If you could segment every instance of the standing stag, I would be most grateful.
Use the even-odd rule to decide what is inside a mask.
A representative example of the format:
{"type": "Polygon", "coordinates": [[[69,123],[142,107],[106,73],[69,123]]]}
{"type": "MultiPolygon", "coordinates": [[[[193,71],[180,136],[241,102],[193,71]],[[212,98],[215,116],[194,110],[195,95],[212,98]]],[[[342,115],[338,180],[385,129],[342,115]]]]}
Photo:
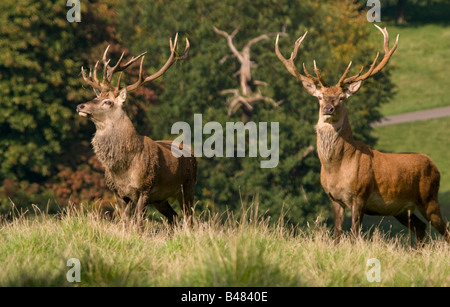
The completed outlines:
{"type": "Polygon", "coordinates": [[[354,140],[345,105],[348,98],[359,90],[362,82],[380,71],[388,62],[397,47],[398,36],[393,47],[389,50],[389,38],[387,30],[376,26],[383,33],[385,55],[377,66],[378,53],[366,74],[362,74],[363,68],[355,76],[347,77],[351,66],[351,62],[336,85],[330,86],[325,83],[314,60],[315,77],[309,74],[303,63],[304,75],[300,74],[294,64],[298,50],[307,33],[297,40],[290,58],[286,60],[279,51],[277,36],[274,51],[290,73],[300,80],[309,94],[318,98],[320,106],[318,122],[316,126],[318,155],[321,162],[321,184],[332,202],[335,219],[334,232],[336,244],[341,234],[344,209],[349,207],[352,211],[352,234],[359,236],[364,213],[372,215],[392,216],[415,233],[418,244],[423,245],[427,226],[413,213],[416,208],[450,244],[450,232],[442,218],[438,201],[438,193],[440,178],[438,169],[429,157],[423,154],[407,153],[383,153],[372,149],[360,142],[354,140]]]}
{"type": "Polygon", "coordinates": [[[186,47],[183,54],[176,56],[178,34],[176,35],[173,44],[170,38],[171,55],[165,64],[158,72],[144,78],[143,73],[143,63],[145,52],[131,59],[127,63],[122,65],[123,53],[115,66],[109,66],[110,61],[106,58],[109,46],[105,50],[102,60],[104,66],[102,83],[97,79],[98,60],[93,70],[87,75],[82,67],[82,75],[85,82],[93,88],[97,98],[77,106],[77,111],[81,117],[85,117],[93,121],[96,127],[96,131],[92,141],[95,154],[105,168],[105,177],[107,186],[114,192],[125,217],[131,217],[132,205],[136,204],[135,215],[138,222],[142,222],[144,211],[147,206],[151,204],[173,224],[177,214],[168,202],[176,199],[182,207],[184,214],[191,215],[192,211],[194,187],[196,180],[197,165],[195,158],[182,156],[177,158],[172,155],[171,147],[175,146],[174,150],[184,150],[170,141],[154,141],[148,137],[139,135],[123,108],[128,92],[134,91],[144,84],[152,81],[164,74],[175,61],[187,58],[189,47],[189,42],[186,38],[186,47]],[[138,81],[133,84],[120,88],[122,72],[141,57],[138,81]],[[116,88],[111,84],[113,76],[116,72],[120,72],[116,88]]]}

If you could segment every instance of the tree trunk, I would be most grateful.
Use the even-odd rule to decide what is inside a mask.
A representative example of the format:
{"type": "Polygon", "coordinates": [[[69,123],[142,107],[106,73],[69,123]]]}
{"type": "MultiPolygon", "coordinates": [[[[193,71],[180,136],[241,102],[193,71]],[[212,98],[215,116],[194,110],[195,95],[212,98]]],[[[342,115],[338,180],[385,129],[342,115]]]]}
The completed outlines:
{"type": "Polygon", "coordinates": [[[395,20],[396,24],[406,24],[406,18],[405,14],[406,0],[398,0],[397,5],[396,19],[395,20]]]}

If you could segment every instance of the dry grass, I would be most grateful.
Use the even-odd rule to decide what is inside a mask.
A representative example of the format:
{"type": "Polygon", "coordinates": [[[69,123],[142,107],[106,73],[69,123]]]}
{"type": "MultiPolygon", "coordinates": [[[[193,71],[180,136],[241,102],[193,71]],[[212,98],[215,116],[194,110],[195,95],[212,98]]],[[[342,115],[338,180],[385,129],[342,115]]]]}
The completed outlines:
{"type": "Polygon", "coordinates": [[[334,246],[330,231],[319,221],[303,229],[288,226],[281,221],[272,223],[258,214],[257,206],[244,211],[239,218],[230,213],[219,214],[203,213],[190,226],[183,223],[173,229],[162,223],[148,221],[143,230],[135,225],[126,225],[120,221],[105,221],[93,212],[66,210],[62,215],[52,216],[41,213],[17,217],[9,221],[3,221],[0,230],[0,286],[323,286],[450,286],[449,246],[440,239],[434,240],[423,249],[417,250],[411,248],[407,237],[388,238],[378,231],[357,241],[345,235],[339,246],[334,246]],[[66,279],[67,268],[66,263],[69,258],[78,258],[81,263],[81,283],[69,283],[66,279]],[[367,262],[371,258],[378,258],[381,264],[381,283],[369,283],[366,278],[367,262]]]}

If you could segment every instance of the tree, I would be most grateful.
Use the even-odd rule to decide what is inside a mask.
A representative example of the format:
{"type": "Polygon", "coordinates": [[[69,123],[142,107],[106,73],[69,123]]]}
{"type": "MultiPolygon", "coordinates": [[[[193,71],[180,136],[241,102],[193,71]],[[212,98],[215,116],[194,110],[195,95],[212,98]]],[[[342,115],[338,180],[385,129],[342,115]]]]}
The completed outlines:
{"type": "Polygon", "coordinates": [[[101,4],[95,1],[83,2],[82,9],[82,22],[69,23],[65,16],[70,7],[65,7],[65,2],[17,1],[5,0],[0,3],[0,85],[0,103],[2,107],[0,114],[0,208],[5,212],[11,205],[8,197],[19,206],[25,206],[32,202],[45,206],[50,199],[66,200],[70,197],[78,198],[80,193],[90,191],[96,199],[104,193],[97,191],[104,186],[100,178],[99,167],[93,157],[88,143],[94,129],[79,120],[75,110],[76,105],[88,99],[90,92],[83,89],[80,80],[80,67],[91,61],[92,53],[98,53],[97,45],[104,45],[106,41],[118,42],[111,6],[118,1],[105,1],[101,4]]]}

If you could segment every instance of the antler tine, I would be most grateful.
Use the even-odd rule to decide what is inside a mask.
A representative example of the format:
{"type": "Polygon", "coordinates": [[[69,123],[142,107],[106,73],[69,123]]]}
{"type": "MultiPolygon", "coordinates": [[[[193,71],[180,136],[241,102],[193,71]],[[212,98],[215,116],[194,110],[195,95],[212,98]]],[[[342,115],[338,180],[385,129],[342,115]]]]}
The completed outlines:
{"type": "MultiPolygon", "coordinates": [[[[346,69],[344,73],[341,77],[338,82],[339,85],[343,85],[343,82],[347,75],[348,75],[351,65],[352,65],[352,61],[350,61],[350,62],[346,69]]],[[[361,72],[363,68],[363,66],[360,72],[361,74],[361,72]]]]}
{"type": "Polygon", "coordinates": [[[190,43],[188,39],[186,37],[185,42],[186,46],[184,51],[182,55],[178,56],[177,55],[177,60],[182,60],[187,58],[190,47],[190,43]]]}
{"type": "MultiPolygon", "coordinates": [[[[294,61],[298,53],[298,50],[301,44],[306,36],[308,32],[306,31],[305,33],[296,40],[293,52],[291,53],[291,57],[292,61],[294,61]]],[[[278,34],[277,36],[278,38],[280,34],[278,34]]]]}
{"type": "Polygon", "coordinates": [[[315,83],[316,83],[320,82],[315,78],[307,73],[306,77],[299,73],[294,63],[294,61],[297,55],[299,47],[306,36],[308,32],[305,32],[305,34],[301,36],[297,39],[295,43],[294,48],[289,59],[284,58],[279,49],[278,43],[279,37],[279,33],[277,36],[275,44],[275,52],[277,56],[291,74],[301,81],[310,80],[311,80],[315,83]]]}
{"type": "MultiPolygon", "coordinates": [[[[363,81],[376,74],[384,68],[395,51],[398,45],[399,35],[397,35],[396,40],[393,47],[389,50],[389,35],[386,28],[382,29],[377,25],[374,26],[383,34],[384,42],[384,51],[385,53],[383,58],[379,64],[375,66],[379,56],[379,52],[378,52],[367,73],[361,75],[362,69],[358,74],[348,78],[344,79],[341,77],[339,84],[341,86],[359,81],[363,81]]],[[[345,71],[344,75],[349,72],[345,71]]]]}
{"type": "Polygon", "coordinates": [[[121,56],[117,62],[113,67],[109,66],[109,64],[111,60],[106,58],[110,46],[108,45],[103,55],[103,56],[102,60],[105,67],[104,68],[104,72],[103,79],[107,84],[111,82],[113,75],[117,72],[121,72],[128,68],[129,66],[135,62],[140,58],[144,56],[147,52],[144,52],[139,55],[135,57],[133,56],[126,64],[122,65],[121,64],[123,60],[125,53],[126,52],[122,52],[121,56]]]}
{"type": "Polygon", "coordinates": [[[308,71],[306,68],[306,66],[304,62],[303,65],[303,70],[306,76],[310,79],[317,85],[321,85],[322,87],[327,86],[325,82],[323,80],[315,62],[315,59],[314,62],[314,69],[317,76],[317,77],[312,76],[308,71]]]}
{"type": "Polygon", "coordinates": [[[101,85],[97,78],[96,77],[96,69],[97,65],[95,66],[94,75],[94,79],[92,79],[92,70],[90,70],[89,75],[89,77],[86,73],[86,72],[83,67],[81,67],[81,71],[82,75],[84,81],[93,88],[101,91],[102,89],[101,85]]]}
{"type": "Polygon", "coordinates": [[[174,41],[172,44],[172,38],[169,39],[170,48],[171,52],[174,52],[177,46],[178,40],[178,32],[177,32],[174,39],[174,41]]]}
{"type": "MultiPolygon", "coordinates": [[[[97,72],[99,61],[97,61],[94,67],[93,80],[95,82],[99,84],[100,84],[100,82],[97,77],[97,72]]],[[[91,71],[90,69],[90,75],[88,76],[91,76],[91,71]]]]}
{"type": "MultiPolygon", "coordinates": [[[[103,80],[102,82],[110,88],[111,88],[111,84],[110,83],[112,75],[111,73],[111,76],[107,76],[109,75],[109,64],[111,60],[106,58],[106,56],[110,47],[110,45],[108,45],[105,50],[103,54],[102,61],[104,66],[103,73],[103,80]]],[[[98,60],[97,62],[96,66],[98,64],[98,60]]]]}
{"type": "Polygon", "coordinates": [[[320,71],[317,67],[315,59],[313,62],[314,64],[314,70],[317,77],[317,79],[321,86],[323,87],[327,86],[322,77],[320,73],[320,71]]]}
{"type": "Polygon", "coordinates": [[[119,92],[120,90],[120,86],[123,73],[124,72],[120,72],[120,73],[117,83],[116,91],[119,92]]]}
{"type": "Polygon", "coordinates": [[[170,67],[174,63],[178,60],[181,60],[186,58],[188,54],[190,48],[190,44],[188,39],[186,37],[186,46],[182,55],[176,56],[176,50],[178,43],[178,33],[177,33],[173,42],[171,38],[169,41],[170,48],[171,54],[166,62],[162,68],[156,73],[149,76],[144,79],[143,76],[143,61],[145,53],[142,54],[135,58],[134,61],[138,59],[138,58],[142,56],[139,75],[138,80],[133,84],[126,87],[127,91],[131,91],[135,90],[144,84],[156,79],[165,73],[170,67]]]}
{"type": "Polygon", "coordinates": [[[306,66],[304,62],[303,65],[303,70],[305,74],[308,78],[313,79],[313,80],[317,78],[315,77],[310,74],[309,73],[307,69],[306,70],[306,66]]]}

